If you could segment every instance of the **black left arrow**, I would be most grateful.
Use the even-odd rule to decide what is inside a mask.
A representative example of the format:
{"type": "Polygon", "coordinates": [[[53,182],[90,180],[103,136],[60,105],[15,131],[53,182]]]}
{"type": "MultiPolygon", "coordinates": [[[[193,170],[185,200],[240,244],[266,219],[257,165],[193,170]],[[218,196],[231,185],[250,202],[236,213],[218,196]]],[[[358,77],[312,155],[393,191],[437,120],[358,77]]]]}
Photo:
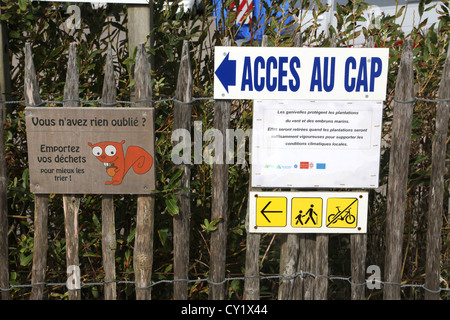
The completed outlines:
{"type": "Polygon", "coordinates": [[[269,206],[272,201],[269,201],[266,205],[261,211],[261,213],[266,219],[270,224],[272,222],[269,219],[265,214],[266,213],[282,213],[282,211],[266,211],[265,209],[269,206]]]}

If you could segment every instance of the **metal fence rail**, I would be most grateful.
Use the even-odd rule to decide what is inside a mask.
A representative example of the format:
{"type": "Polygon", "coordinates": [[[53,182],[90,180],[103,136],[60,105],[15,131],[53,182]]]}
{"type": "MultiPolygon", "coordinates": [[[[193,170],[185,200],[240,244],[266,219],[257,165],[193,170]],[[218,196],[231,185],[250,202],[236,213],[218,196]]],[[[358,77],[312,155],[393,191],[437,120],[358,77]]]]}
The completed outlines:
{"type": "MultiPolygon", "coordinates": [[[[268,275],[250,276],[228,277],[219,282],[214,282],[208,278],[188,279],[158,280],[152,283],[148,286],[144,287],[140,287],[136,286],[136,290],[143,290],[151,288],[158,285],[167,283],[172,284],[176,282],[185,282],[190,283],[207,282],[208,284],[219,285],[224,284],[229,281],[237,280],[254,279],[264,280],[271,279],[277,279],[285,281],[295,280],[298,276],[304,278],[308,276],[314,278],[325,278],[331,281],[337,280],[338,281],[346,281],[352,286],[358,287],[367,285],[368,283],[385,285],[385,284],[398,286],[402,288],[418,288],[433,293],[438,293],[448,291],[450,292],[450,288],[441,288],[438,290],[431,290],[422,284],[390,282],[372,279],[366,281],[361,283],[356,283],[351,280],[351,277],[345,276],[321,275],[317,275],[310,272],[305,272],[301,271],[287,277],[282,275],[268,275]]],[[[0,291],[10,291],[14,289],[27,288],[32,288],[33,286],[44,285],[48,287],[53,286],[66,286],[68,291],[79,289],[70,289],[66,283],[40,282],[38,283],[30,284],[12,285],[8,288],[4,288],[0,287],[0,291]]],[[[122,284],[130,284],[134,285],[136,281],[116,280],[109,280],[111,281],[95,282],[88,282],[90,283],[82,282],[80,284],[80,288],[91,286],[99,286],[111,283],[122,284]]]]}
{"type": "MultiPolygon", "coordinates": [[[[157,100],[149,99],[145,99],[133,101],[122,101],[118,100],[114,102],[110,103],[105,103],[100,100],[101,99],[91,100],[65,99],[63,100],[42,100],[42,102],[38,104],[32,105],[26,104],[26,100],[21,100],[1,101],[0,99],[0,104],[19,104],[24,103],[28,107],[38,107],[47,104],[61,104],[69,102],[76,102],[82,104],[97,103],[103,106],[114,106],[118,104],[129,104],[133,105],[135,104],[148,102],[150,103],[157,104],[167,102],[174,102],[182,104],[190,104],[199,101],[207,101],[214,102],[216,98],[212,97],[201,97],[193,98],[189,101],[182,101],[173,97],[169,98],[161,99],[157,100]]],[[[414,99],[407,101],[400,101],[394,98],[394,96],[386,96],[392,98],[394,102],[408,104],[418,101],[434,103],[445,102],[450,102],[450,99],[427,99],[418,97],[414,97],[414,99]]]]}

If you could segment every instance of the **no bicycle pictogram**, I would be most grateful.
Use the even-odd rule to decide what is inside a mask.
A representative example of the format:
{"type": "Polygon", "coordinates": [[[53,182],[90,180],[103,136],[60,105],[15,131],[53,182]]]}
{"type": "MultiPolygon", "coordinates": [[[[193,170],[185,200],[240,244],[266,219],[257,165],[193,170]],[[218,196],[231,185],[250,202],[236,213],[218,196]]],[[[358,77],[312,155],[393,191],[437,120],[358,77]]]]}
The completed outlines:
{"type": "Polygon", "coordinates": [[[354,228],[357,226],[358,198],[329,198],[327,202],[327,228],[354,228]]]}

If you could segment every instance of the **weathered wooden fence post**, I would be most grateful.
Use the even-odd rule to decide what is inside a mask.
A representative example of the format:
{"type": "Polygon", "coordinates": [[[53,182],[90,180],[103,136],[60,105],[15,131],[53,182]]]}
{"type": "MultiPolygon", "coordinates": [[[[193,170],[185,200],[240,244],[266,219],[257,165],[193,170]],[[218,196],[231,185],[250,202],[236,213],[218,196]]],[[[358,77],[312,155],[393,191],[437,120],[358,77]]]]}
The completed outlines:
{"type": "MultiPolygon", "coordinates": [[[[313,277],[306,273],[311,273],[316,274],[321,276],[328,275],[328,246],[329,236],[326,234],[299,234],[297,237],[298,247],[296,271],[298,273],[306,272],[305,275],[299,276],[294,279],[292,288],[291,299],[318,300],[327,300],[328,284],[328,278],[324,277],[313,277]]],[[[296,35],[295,46],[301,47],[301,34],[296,35]]],[[[333,38],[330,46],[335,48],[335,39],[333,38]]]]}
{"type": "MultiPolygon", "coordinates": [[[[134,267],[136,286],[136,299],[141,300],[147,300],[151,299],[151,280],[153,261],[153,247],[154,225],[154,213],[155,199],[153,193],[148,195],[138,195],[137,202],[137,216],[134,255],[134,267]]],[[[152,94],[150,68],[144,44],[142,43],[138,45],[135,68],[135,81],[136,107],[140,107],[153,108],[153,103],[147,100],[152,100],[152,94]]],[[[154,164],[150,170],[156,170],[154,164]]],[[[153,119],[150,125],[154,126],[154,119],[153,119]]],[[[149,151],[154,155],[154,150],[149,151]]]]}
{"type": "MultiPolygon", "coordinates": [[[[446,154],[446,147],[450,107],[450,101],[438,101],[436,108],[436,131],[434,137],[432,148],[432,163],[430,187],[429,205],[427,221],[427,241],[426,270],[425,287],[434,292],[425,291],[425,299],[430,300],[439,299],[440,277],[441,232],[444,197],[444,182],[446,154]]],[[[450,46],[449,46],[440,84],[439,93],[439,99],[450,99],[450,46]]]]}
{"type": "Polygon", "coordinates": [[[406,196],[409,166],[409,159],[414,99],[413,57],[412,44],[412,40],[408,39],[404,43],[403,51],[398,73],[395,91],[395,98],[393,112],[392,135],[388,181],[387,205],[386,236],[385,277],[384,296],[385,300],[399,300],[401,297],[400,290],[400,286],[395,284],[389,284],[389,282],[401,283],[402,257],[402,250],[404,226],[404,220],[406,204],[406,196]]]}
{"type": "MultiPolygon", "coordinates": [[[[188,279],[189,259],[190,215],[191,217],[190,206],[190,192],[191,164],[181,164],[176,166],[177,170],[183,169],[180,188],[186,190],[181,190],[176,193],[179,203],[179,213],[173,216],[174,268],[174,280],[184,279],[188,279]]],[[[174,109],[174,121],[173,130],[182,129],[191,132],[192,103],[187,103],[192,101],[192,94],[193,86],[192,71],[189,52],[189,42],[185,39],[183,46],[176,90],[175,99],[185,103],[181,103],[175,100],[174,109]]],[[[188,292],[188,283],[185,281],[179,281],[174,283],[174,300],[186,300],[188,292]]],[[[190,147],[190,141],[186,144],[190,147]]]]}
{"type": "MultiPolygon", "coordinates": [[[[105,275],[104,296],[105,300],[116,300],[116,291],[115,256],[116,247],[114,199],[113,195],[105,194],[102,197],[102,250],[103,264],[105,275]]],[[[116,86],[115,82],[112,52],[111,46],[108,47],[107,54],[102,95],[102,104],[109,105],[116,103],[116,86]]]]}
{"type": "MultiPolygon", "coordinates": [[[[294,293],[293,289],[294,289],[295,280],[294,276],[297,271],[299,251],[300,249],[300,234],[281,234],[282,240],[280,256],[280,275],[282,275],[284,279],[280,279],[280,283],[278,291],[278,300],[289,300],[293,299],[294,293]]],[[[295,47],[301,47],[301,33],[297,33],[295,39],[295,47]]]]}
{"type": "MultiPolygon", "coordinates": [[[[34,224],[34,246],[33,255],[32,278],[32,285],[33,285],[30,298],[32,300],[42,300],[43,298],[45,275],[47,264],[47,259],[48,215],[49,195],[45,194],[35,194],[35,201],[34,224]]],[[[37,82],[37,77],[35,67],[33,61],[31,47],[31,43],[25,43],[25,75],[24,88],[25,102],[27,106],[37,106],[41,105],[42,101],[39,94],[39,90],[37,82]]]]}
{"type": "MultiPolygon", "coordinates": [[[[328,296],[328,283],[329,279],[327,277],[329,272],[328,269],[328,258],[329,238],[329,234],[316,234],[316,257],[315,255],[316,262],[316,273],[321,276],[315,278],[314,300],[327,300],[328,296]]],[[[336,39],[334,35],[331,39],[330,47],[336,47],[336,39]]]]}
{"type": "Polygon", "coordinates": [[[247,216],[246,223],[247,236],[246,247],[245,274],[244,293],[244,299],[249,300],[260,300],[260,289],[259,266],[259,254],[260,248],[261,234],[257,233],[248,233],[248,218],[247,216]]]}
{"type": "MultiPolygon", "coordinates": [[[[299,239],[298,237],[299,245],[299,251],[297,259],[298,259],[297,264],[297,268],[296,272],[299,273],[303,272],[303,270],[305,266],[305,240],[306,242],[305,235],[307,234],[299,234],[299,239]]],[[[294,283],[292,295],[292,300],[302,300],[303,298],[303,288],[304,278],[301,274],[294,279],[294,283]]]]}
{"type": "MultiPolygon", "coordinates": [[[[11,84],[11,68],[9,58],[9,47],[8,42],[9,42],[7,21],[1,21],[0,24],[0,87],[2,90],[1,95],[1,99],[5,101],[11,99],[11,93],[12,89],[11,84]]],[[[4,106],[3,115],[11,111],[11,107],[4,106]]],[[[2,14],[1,9],[0,11],[0,17],[2,14]]]]}
{"type": "MultiPolygon", "coordinates": [[[[218,220],[217,229],[211,233],[210,252],[211,252],[210,267],[210,280],[214,283],[210,283],[209,299],[214,300],[223,300],[225,296],[225,286],[223,282],[225,278],[226,251],[228,218],[227,216],[228,206],[228,166],[226,162],[225,150],[215,150],[212,178],[212,209],[211,220],[218,220]]],[[[214,127],[221,132],[224,138],[226,135],[226,131],[229,127],[230,122],[231,100],[218,100],[215,104],[214,127]]],[[[224,38],[223,43],[224,46],[230,46],[231,42],[228,38],[224,38]]]]}
{"type": "Polygon", "coordinates": [[[316,262],[316,272],[319,276],[315,278],[314,300],[327,300],[328,288],[328,283],[329,279],[327,278],[328,274],[328,254],[329,234],[316,234],[316,257],[315,255],[316,262]]]}
{"type": "Polygon", "coordinates": [[[302,234],[300,237],[300,248],[298,264],[297,268],[298,272],[305,272],[305,274],[296,278],[297,282],[294,289],[294,299],[312,300],[314,299],[315,279],[307,273],[314,273],[316,269],[316,236],[313,234],[302,234]]]}
{"type": "MultiPolygon", "coordinates": [[[[364,282],[366,273],[365,264],[367,249],[367,234],[350,234],[351,256],[351,277],[352,283],[360,284],[364,282]]],[[[365,300],[365,291],[366,285],[351,285],[351,300],[365,300]]]]}
{"type": "MultiPolygon", "coordinates": [[[[66,245],[66,259],[67,267],[72,266],[79,267],[79,247],[78,224],[78,215],[80,204],[80,195],[63,195],[64,216],[66,245]]],[[[79,74],[76,53],[76,44],[71,42],[69,49],[69,54],[67,72],[64,93],[64,98],[63,107],[79,107],[79,74]]],[[[81,292],[79,288],[75,290],[69,290],[68,294],[69,300],[81,300],[81,292]]]]}
{"type": "Polygon", "coordinates": [[[280,281],[278,292],[278,300],[291,300],[293,297],[293,291],[295,280],[294,276],[297,271],[298,258],[300,246],[299,235],[295,234],[282,234],[283,239],[281,247],[280,260],[280,275],[284,277],[280,281]]]}
{"type": "MultiPolygon", "coordinates": [[[[351,256],[351,278],[353,283],[357,283],[359,284],[364,282],[366,273],[365,263],[367,250],[367,234],[350,234],[351,256]]],[[[351,300],[365,300],[365,285],[353,285],[351,288],[351,300]]],[[[370,37],[367,42],[366,45],[367,48],[374,48],[374,41],[373,37],[370,37]]]]}
{"type": "MultiPolygon", "coordinates": [[[[149,1],[148,4],[127,4],[128,24],[128,28],[129,52],[130,56],[133,55],[134,51],[139,45],[139,44],[144,43],[148,45],[152,48],[153,46],[153,36],[151,32],[153,28],[153,1],[149,1]]],[[[151,65],[150,68],[153,68],[154,61],[153,54],[150,54],[149,61],[151,65]]]]}
{"type": "MultiPolygon", "coordinates": [[[[7,216],[8,212],[7,205],[7,173],[5,157],[4,132],[4,116],[8,110],[7,105],[3,104],[0,104],[1,108],[0,113],[1,124],[0,133],[0,244],[0,287],[7,290],[9,286],[8,233],[8,220],[7,216]]],[[[1,100],[8,100],[11,92],[11,79],[8,52],[8,39],[6,21],[0,21],[0,90],[3,90],[1,96],[1,100]]],[[[3,300],[8,300],[10,296],[10,291],[2,291],[0,298],[3,300]]]]}
{"type": "MultiPolygon", "coordinates": [[[[249,212],[249,205],[247,209],[246,224],[246,250],[245,271],[244,294],[244,299],[249,300],[260,300],[259,257],[261,237],[261,233],[250,233],[249,226],[249,218],[250,210],[249,212]]],[[[249,186],[249,194],[251,191],[262,190],[259,188],[252,188],[251,178],[252,166],[250,163],[249,186]]],[[[261,46],[265,48],[268,44],[268,38],[265,34],[262,39],[261,46]]],[[[248,201],[252,201],[249,198],[248,201]]]]}
{"type": "MultiPolygon", "coordinates": [[[[7,172],[5,156],[4,129],[4,111],[5,105],[1,102],[0,127],[0,287],[4,289],[9,289],[9,270],[8,263],[9,265],[8,252],[8,220],[7,213],[8,215],[7,202],[7,172]]],[[[2,290],[0,298],[3,300],[8,300],[11,292],[2,290]]]]}

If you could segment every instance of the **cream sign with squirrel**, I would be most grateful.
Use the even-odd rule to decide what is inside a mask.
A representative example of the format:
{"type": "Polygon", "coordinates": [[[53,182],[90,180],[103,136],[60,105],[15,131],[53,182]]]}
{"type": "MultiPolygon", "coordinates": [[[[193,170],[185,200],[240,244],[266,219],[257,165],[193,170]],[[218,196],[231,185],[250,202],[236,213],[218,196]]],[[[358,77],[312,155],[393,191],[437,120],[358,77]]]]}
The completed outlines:
{"type": "Polygon", "coordinates": [[[84,194],[148,194],[155,189],[155,165],[153,110],[149,108],[79,108],[27,107],[26,112],[26,117],[28,148],[30,163],[30,188],[33,193],[84,194]]]}

